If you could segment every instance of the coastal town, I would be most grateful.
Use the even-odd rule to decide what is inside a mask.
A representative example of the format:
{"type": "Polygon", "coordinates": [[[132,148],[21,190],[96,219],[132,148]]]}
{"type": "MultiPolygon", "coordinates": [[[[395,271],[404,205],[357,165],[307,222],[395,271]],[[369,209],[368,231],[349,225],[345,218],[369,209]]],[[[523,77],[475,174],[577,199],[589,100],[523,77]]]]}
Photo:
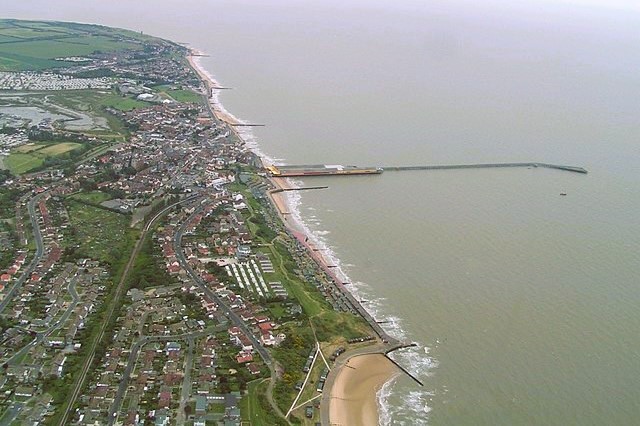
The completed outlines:
{"type": "Polygon", "coordinates": [[[35,56],[32,61],[0,72],[0,202],[2,206],[0,268],[0,424],[163,425],[244,425],[329,424],[330,392],[338,371],[355,354],[379,354],[385,380],[400,371],[385,354],[407,345],[390,337],[351,294],[307,236],[286,221],[286,186],[268,173],[259,157],[245,145],[229,118],[218,113],[213,95],[216,85],[198,68],[199,53],[177,44],[135,33],[87,25],[5,20],[0,24],[0,36],[34,37],[32,44],[83,37],[96,46],[70,44],[65,51],[58,46],[51,58],[35,56]]]}

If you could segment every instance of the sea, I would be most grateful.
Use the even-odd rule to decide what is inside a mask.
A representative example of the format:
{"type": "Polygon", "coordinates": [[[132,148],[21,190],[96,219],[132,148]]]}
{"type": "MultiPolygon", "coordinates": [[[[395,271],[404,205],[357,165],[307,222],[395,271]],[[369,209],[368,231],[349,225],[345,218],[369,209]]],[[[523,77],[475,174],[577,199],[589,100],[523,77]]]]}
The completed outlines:
{"type": "Polygon", "coordinates": [[[3,17],[80,21],[123,27],[189,44],[211,55],[200,62],[221,84],[233,88],[218,95],[227,110],[246,122],[267,124],[244,134],[253,147],[277,163],[381,166],[514,162],[541,162],[585,167],[588,175],[541,168],[408,171],[347,178],[309,178],[297,181],[298,185],[328,185],[327,190],[303,191],[290,200],[298,216],[352,284],[351,288],[390,333],[419,345],[396,353],[394,358],[424,383],[424,387],[401,375],[378,392],[382,425],[630,425],[640,420],[640,4],[630,0],[270,0],[82,0],[22,0],[0,4],[3,17]]]}

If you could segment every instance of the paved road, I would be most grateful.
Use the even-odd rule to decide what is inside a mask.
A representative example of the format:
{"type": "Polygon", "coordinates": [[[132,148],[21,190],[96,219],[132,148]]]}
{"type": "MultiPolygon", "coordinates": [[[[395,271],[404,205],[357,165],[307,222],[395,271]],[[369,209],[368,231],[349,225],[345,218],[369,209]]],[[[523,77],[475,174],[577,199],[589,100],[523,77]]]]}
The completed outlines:
{"type": "Polygon", "coordinates": [[[164,208],[150,220],[144,228],[132,252],[115,291],[114,296],[108,308],[106,316],[100,327],[99,333],[90,344],[90,349],[81,368],[79,375],[74,383],[72,391],[63,408],[63,412],[58,424],[62,426],[66,424],[74,409],[75,402],[83,388],[85,380],[94,360],[97,346],[104,338],[107,327],[110,323],[116,310],[120,305],[123,292],[126,287],[125,283],[139,253],[148,232],[156,221],[172,208],[177,205],[195,199],[198,195],[194,195],[164,208]]]}
{"type": "Polygon", "coordinates": [[[231,308],[227,306],[223,300],[219,298],[217,294],[210,290],[208,286],[204,283],[198,274],[194,271],[185,258],[181,245],[181,241],[186,227],[192,217],[197,214],[201,213],[201,208],[194,212],[192,216],[188,218],[178,230],[174,237],[174,249],[178,260],[181,265],[187,272],[195,283],[202,289],[209,298],[215,302],[218,306],[231,321],[234,325],[241,329],[244,334],[249,338],[254,348],[260,355],[268,366],[272,366],[273,360],[268,351],[263,347],[244,322],[231,308]]]}
{"type": "Polygon", "coordinates": [[[191,393],[192,382],[191,381],[191,371],[193,363],[194,353],[194,338],[187,338],[188,347],[184,365],[184,374],[179,405],[178,412],[176,418],[176,425],[184,425],[185,421],[185,407],[191,393]]]}
{"type": "Polygon", "coordinates": [[[35,338],[32,341],[17,352],[5,362],[12,365],[14,361],[22,356],[30,350],[34,346],[40,343],[65,323],[79,302],[79,297],[76,291],[75,286],[77,282],[77,277],[74,275],[68,286],[68,290],[71,295],[73,300],[59,320],[52,324],[46,331],[37,333],[35,338]]]}
{"type": "Polygon", "coordinates": [[[123,376],[121,380],[113,403],[109,412],[109,424],[112,425],[117,421],[117,414],[119,413],[124,396],[125,396],[131,374],[137,362],[139,352],[143,346],[151,342],[168,341],[175,341],[208,336],[224,330],[226,328],[219,325],[215,327],[211,327],[201,331],[177,335],[170,335],[144,336],[139,339],[132,347],[123,376]]]}
{"type": "Polygon", "coordinates": [[[19,289],[31,275],[42,258],[44,253],[44,245],[35,210],[35,206],[36,204],[44,194],[44,193],[30,199],[28,203],[28,211],[33,229],[34,240],[36,244],[36,252],[34,257],[22,274],[6,292],[6,295],[0,303],[0,314],[9,305],[19,289]]]}
{"type": "Polygon", "coordinates": [[[272,407],[276,414],[286,419],[284,415],[273,399],[272,390],[277,377],[276,364],[271,355],[261,344],[244,322],[234,311],[205,284],[196,272],[192,268],[185,258],[181,245],[182,238],[186,227],[194,216],[202,212],[202,207],[195,210],[193,214],[187,218],[184,222],[178,229],[174,237],[174,251],[179,262],[193,280],[205,293],[210,299],[216,303],[219,309],[221,309],[230,321],[244,333],[250,340],[255,350],[262,358],[271,371],[271,378],[270,389],[267,396],[272,407]]]}

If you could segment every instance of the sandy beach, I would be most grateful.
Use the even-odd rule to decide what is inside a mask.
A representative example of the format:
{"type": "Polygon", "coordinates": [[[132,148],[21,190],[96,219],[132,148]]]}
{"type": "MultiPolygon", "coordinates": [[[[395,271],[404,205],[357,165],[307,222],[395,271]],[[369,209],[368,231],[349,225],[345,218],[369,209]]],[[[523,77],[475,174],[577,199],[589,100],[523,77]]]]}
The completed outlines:
{"type": "MultiPolygon", "coordinates": [[[[381,353],[369,353],[350,356],[347,352],[344,359],[335,365],[325,388],[325,393],[330,395],[328,411],[331,425],[378,425],[379,419],[377,393],[383,385],[401,372],[381,353]]],[[[278,191],[269,191],[269,197],[286,227],[306,247],[310,254],[326,272],[342,285],[344,284],[336,275],[327,261],[311,244],[309,236],[304,234],[305,228],[295,221],[291,214],[286,192],[278,191]]],[[[209,104],[214,115],[220,120],[230,125],[230,129],[241,139],[243,138],[232,125],[241,122],[223,108],[211,94],[211,90],[220,85],[201,67],[197,58],[203,54],[192,48],[187,58],[189,63],[205,84],[209,104]]],[[[277,178],[268,178],[275,189],[285,189],[293,187],[287,179],[277,178]]]]}
{"type": "Polygon", "coordinates": [[[212,95],[212,91],[221,86],[200,66],[198,58],[205,55],[201,52],[191,48],[190,52],[187,56],[187,59],[192,69],[194,69],[200,78],[204,83],[207,91],[206,96],[213,113],[220,120],[230,125],[231,129],[235,131],[232,125],[241,124],[239,120],[225,110],[212,95]]]}
{"type": "Polygon", "coordinates": [[[400,372],[383,354],[365,354],[350,358],[341,366],[330,390],[330,398],[329,417],[331,425],[368,426],[378,424],[379,418],[377,402],[377,393],[384,384],[400,372]]]}

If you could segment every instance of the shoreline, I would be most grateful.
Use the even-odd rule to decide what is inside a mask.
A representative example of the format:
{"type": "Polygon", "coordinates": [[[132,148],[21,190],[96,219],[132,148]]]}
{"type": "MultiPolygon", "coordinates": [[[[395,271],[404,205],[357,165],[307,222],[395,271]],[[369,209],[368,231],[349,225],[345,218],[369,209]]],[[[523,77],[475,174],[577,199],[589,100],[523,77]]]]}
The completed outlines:
{"type": "MultiPolygon", "coordinates": [[[[322,398],[324,403],[322,420],[328,419],[330,424],[370,425],[379,424],[381,407],[378,393],[384,385],[391,382],[402,373],[398,369],[384,354],[379,344],[347,352],[340,357],[331,371],[330,376],[326,383],[322,398]],[[330,395],[329,401],[326,401],[325,395],[330,395]]],[[[337,276],[326,258],[316,249],[309,231],[292,213],[292,204],[288,198],[287,192],[274,192],[270,190],[268,196],[284,225],[298,241],[306,247],[310,255],[327,274],[343,287],[345,282],[337,276]]],[[[241,142],[247,142],[233,125],[243,123],[222,107],[213,91],[219,86],[218,82],[202,67],[197,58],[202,57],[203,53],[189,46],[186,58],[190,66],[204,83],[206,91],[206,102],[212,114],[219,120],[225,123],[241,142]]],[[[294,187],[289,179],[279,179],[267,177],[274,189],[286,189],[294,187]]],[[[259,150],[253,150],[265,166],[268,159],[259,150]]],[[[351,291],[344,289],[352,297],[351,291]]]]}
{"type": "Polygon", "coordinates": [[[330,425],[368,426],[380,423],[379,393],[386,383],[394,381],[401,373],[392,362],[387,359],[383,354],[377,353],[354,355],[344,360],[341,366],[336,365],[338,372],[328,391],[330,398],[329,413],[330,425]]]}

